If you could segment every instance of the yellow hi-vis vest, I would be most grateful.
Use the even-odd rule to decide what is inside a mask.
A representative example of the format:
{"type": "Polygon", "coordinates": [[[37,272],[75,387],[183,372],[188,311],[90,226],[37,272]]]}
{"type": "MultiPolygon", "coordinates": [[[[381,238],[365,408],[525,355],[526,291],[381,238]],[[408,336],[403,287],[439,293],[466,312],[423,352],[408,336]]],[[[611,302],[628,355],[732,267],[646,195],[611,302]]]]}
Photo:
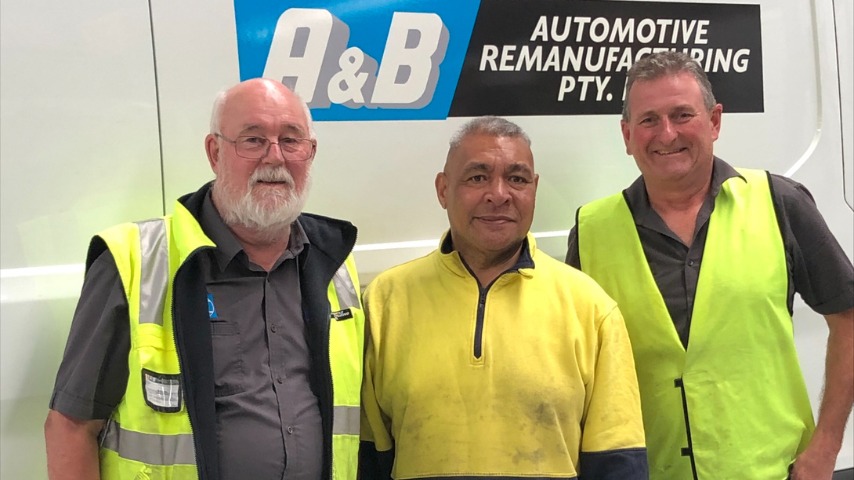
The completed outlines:
{"type": "MultiPolygon", "coordinates": [[[[191,214],[178,202],[174,214],[148,221],[118,225],[99,234],[114,257],[128,301],[131,344],[128,360],[129,374],[126,392],[101,434],[100,463],[102,479],[165,480],[198,479],[198,474],[192,428],[181,388],[181,374],[173,327],[173,282],[178,269],[198,248],[215,247],[191,214]]],[[[359,299],[358,279],[352,254],[334,275],[327,292],[332,313],[349,309],[353,321],[331,321],[329,333],[330,362],[334,388],[333,401],[332,480],[351,480],[356,478],[359,440],[359,409],[363,348],[364,317],[359,299]]]]}
{"type": "Polygon", "coordinates": [[[774,208],[767,174],[762,171],[738,170],[745,178],[733,177],[724,182],[711,215],[694,304],[688,349],[683,347],[646,260],[632,215],[621,193],[581,207],[578,217],[578,241],[582,269],[593,277],[619,304],[631,339],[638,377],[652,480],[715,479],[763,480],[787,478],[787,467],[806,446],[815,425],[795,350],[791,317],[787,308],[787,268],[784,247],[774,208]]]}

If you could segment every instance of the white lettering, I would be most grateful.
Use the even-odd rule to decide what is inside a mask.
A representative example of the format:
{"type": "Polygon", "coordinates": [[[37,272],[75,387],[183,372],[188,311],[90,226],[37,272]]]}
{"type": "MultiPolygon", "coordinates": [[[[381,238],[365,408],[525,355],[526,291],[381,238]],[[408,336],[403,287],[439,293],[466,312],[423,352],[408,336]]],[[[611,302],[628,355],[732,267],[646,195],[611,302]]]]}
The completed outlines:
{"type": "Polygon", "coordinates": [[[610,26],[607,19],[600,17],[595,18],[590,25],[590,37],[593,41],[597,43],[601,43],[607,40],[610,26]]]}
{"type": "Polygon", "coordinates": [[[560,87],[558,91],[558,101],[563,101],[566,93],[570,93],[574,90],[576,83],[575,77],[569,76],[562,76],[561,81],[560,87]]]}
{"type": "Polygon", "coordinates": [[[515,51],[516,47],[515,45],[504,45],[502,49],[502,55],[500,64],[499,71],[513,71],[513,66],[510,64],[513,62],[514,58],[513,52],[515,51]]]}
{"type": "Polygon", "coordinates": [[[639,24],[637,30],[637,36],[638,40],[642,43],[650,43],[654,39],[655,33],[655,22],[650,19],[643,19],[639,24]]]}
{"type": "Polygon", "coordinates": [[[734,58],[734,64],[733,68],[737,73],[743,73],[747,70],[749,62],[750,49],[740,49],[736,51],[734,58]]]}
{"type": "Polygon", "coordinates": [[[374,106],[417,108],[427,104],[432,98],[439,76],[439,66],[444,58],[449,37],[448,32],[439,16],[433,13],[420,13],[394,12],[382,60],[371,101],[374,106]]]}
{"type": "Polygon", "coordinates": [[[706,36],[708,32],[708,27],[710,22],[707,20],[701,20],[698,24],[695,38],[694,42],[697,44],[707,44],[708,42],[706,36]]]}
{"type": "Polygon", "coordinates": [[[546,16],[540,16],[530,38],[531,43],[532,42],[537,40],[548,41],[548,21],[546,16]]]}
{"type": "Polygon", "coordinates": [[[497,46],[493,45],[484,45],[483,48],[479,70],[483,71],[487,70],[487,63],[489,66],[489,71],[497,71],[496,59],[499,52],[497,46]]]}
{"type": "Polygon", "coordinates": [[[327,107],[330,103],[324,88],[334,72],[326,72],[322,77],[324,60],[328,58],[337,59],[346,48],[349,37],[349,27],[324,9],[291,8],[282,13],[278,20],[274,33],[263,76],[279,80],[298,94],[312,107],[327,107]]]}

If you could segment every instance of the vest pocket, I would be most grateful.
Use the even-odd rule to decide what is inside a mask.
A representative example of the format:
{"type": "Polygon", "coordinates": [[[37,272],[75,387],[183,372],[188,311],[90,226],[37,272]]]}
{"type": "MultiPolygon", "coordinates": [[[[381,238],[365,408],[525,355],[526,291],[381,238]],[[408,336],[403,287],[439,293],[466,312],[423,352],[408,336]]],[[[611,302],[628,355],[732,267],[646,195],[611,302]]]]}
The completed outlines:
{"type": "Polygon", "coordinates": [[[221,320],[210,320],[213,356],[214,378],[214,392],[216,397],[221,397],[243,392],[245,388],[242,381],[245,377],[245,369],[243,361],[243,350],[238,325],[232,322],[221,320]]]}

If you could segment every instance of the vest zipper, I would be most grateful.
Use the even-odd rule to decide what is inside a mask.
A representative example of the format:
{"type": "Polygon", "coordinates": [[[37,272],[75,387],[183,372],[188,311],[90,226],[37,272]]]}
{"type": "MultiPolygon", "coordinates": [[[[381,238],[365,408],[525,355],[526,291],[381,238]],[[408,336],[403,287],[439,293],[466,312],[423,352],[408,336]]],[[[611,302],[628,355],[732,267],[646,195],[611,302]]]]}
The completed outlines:
{"type": "Polygon", "coordinates": [[[693,480],[698,480],[698,478],[693,450],[693,446],[690,427],[690,423],[685,389],[683,380],[681,377],[674,380],[674,388],[680,388],[686,432],[686,436],[688,445],[686,448],[682,448],[681,453],[682,456],[688,456],[691,462],[692,476],[693,480]]]}
{"type": "Polygon", "coordinates": [[[486,297],[489,287],[483,288],[478,285],[479,289],[479,294],[474,338],[473,353],[475,358],[480,359],[482,355],[483,331],[485,304],[486,297]]]}
{"type": "Polygon", "coordinates": [[[499,275],[486,287],[482,287],[477,277],[462,257],[460,256],[460,261],[475,281],[478,287],[478,302],[474,335],[473,354],[476,359],[480,359],[482,355],[483,334],[486,297],[491,287],[501,278],[508,273],[514,272],[518,273],[518,268],[514,267],[503,272],[499,275]]]}
{"type": "Polygon", "coordinates": [[[197,448],[197,438],[195,432],[193,416],[190,413],[190,408],[186,392],[186,387],[184,382],[186,373],[186,367],[183,363],[177,336],[176,319],[176,305],[174,291],[175,284],[181,270],[184,265],[202,249],[198,248],[190,253],[176,270],[174,275],[171,280],[173,288],[172,303],[170,308],[172,319],[172,334],[178,360],[182,393],[182,399],[190,427],[190,431],[192,438],[193,457],[195,458],[197,474],[200,479],[207,477],[208,474],[205,462],[199,458],[199,452],[197,448]]]}

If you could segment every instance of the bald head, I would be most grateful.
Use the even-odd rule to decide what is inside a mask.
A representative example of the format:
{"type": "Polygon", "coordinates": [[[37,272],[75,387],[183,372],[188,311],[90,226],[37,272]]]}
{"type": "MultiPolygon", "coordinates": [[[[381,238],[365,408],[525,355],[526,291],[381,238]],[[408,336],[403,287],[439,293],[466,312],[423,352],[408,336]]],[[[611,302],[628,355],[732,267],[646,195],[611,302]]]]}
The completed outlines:
{"type": "Polygon", "coordinates": [[[310,111],[304,101],[295,93],[281,83],[270,79],[262,78],[256,78],[247,80],[219,93],[214,100],[210,124],[210,134],[221,133],[223,118],[228,117],[233,109],[248,100],[255,100],[259,98],[267,98],[280,104],[298,104],[304,115],[304,122],[308,138],[316,139],[310,111]]]}

